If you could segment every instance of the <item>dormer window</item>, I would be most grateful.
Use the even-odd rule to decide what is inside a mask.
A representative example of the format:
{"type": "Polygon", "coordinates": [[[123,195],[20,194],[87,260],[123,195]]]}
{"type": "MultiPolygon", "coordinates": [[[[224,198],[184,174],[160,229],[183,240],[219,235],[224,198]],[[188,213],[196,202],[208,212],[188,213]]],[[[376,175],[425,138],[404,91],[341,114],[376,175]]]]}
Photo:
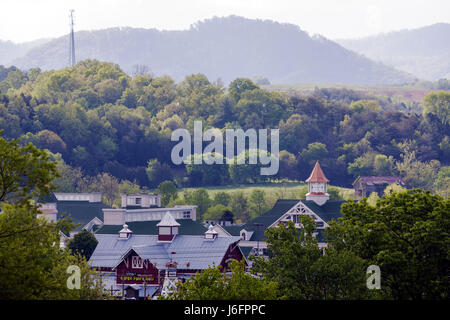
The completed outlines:
{"type": "Polygon", "coordinates": [[[142,269],[143,267],[143,259],[141,257],[137,256],[133,256],[132,259],[132,268],[137,269],[142,269]]]}

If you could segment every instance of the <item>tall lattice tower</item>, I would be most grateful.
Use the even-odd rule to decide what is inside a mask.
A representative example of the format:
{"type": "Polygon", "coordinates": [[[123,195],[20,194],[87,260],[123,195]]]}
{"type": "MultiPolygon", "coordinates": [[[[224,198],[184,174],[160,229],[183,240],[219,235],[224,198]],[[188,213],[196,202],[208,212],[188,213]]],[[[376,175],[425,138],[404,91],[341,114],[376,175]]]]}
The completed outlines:
{"type": "Polygon", "coordinates": [[[74,24],[73,15],[74,11],[72,8],[70,11],[70,26],[71,30],[70,35],[70,44],[69,63],[72,68],[76,63],[75,58],[75,49],[74,30],[74,24]]]}

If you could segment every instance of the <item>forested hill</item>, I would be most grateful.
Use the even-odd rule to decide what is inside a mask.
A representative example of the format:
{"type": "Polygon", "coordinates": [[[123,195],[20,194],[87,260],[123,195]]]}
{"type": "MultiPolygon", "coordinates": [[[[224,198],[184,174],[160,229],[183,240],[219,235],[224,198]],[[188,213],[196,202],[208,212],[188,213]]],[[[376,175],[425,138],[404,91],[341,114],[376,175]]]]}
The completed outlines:
{"type": "MultiPolygon", "coordinates": [[[[348,50],[321,36],[312,37],[295,25],[230,16],[226,18],[214,18],[193,24],[189,30],[181,31],[160,31],[153,29],[117,28],[94,31],[80,31],[75,34],[77,60],[91,58],[118,63],[124,71],[131,73],[134,65],[147,65],[156,76],[169,75],[178,82],[191,73],[202,73],[212,80],[221,79],[225,84],[238,77],[266,77],[273,83],[306,83],[329,84],[337,83],[352,84],[396,84],[411,80],[412,76],[371,60],[348,50]]],[[[64,36],[32,49],[24,56],[13,61],[14,65],[22,69],[38,67],[44,70],[62,68],[68,65],[68,37],[64,36]]]]}
{"type": "Polygon", "coordinates": [[[436,80],[440,78],[450,78],[450,23],[439,23],[433,25],[411,30],[405,30],[383,34],[375,36],[352,40],[336,40],[345,47],[356,52],[363,54],[371,59],[383,62],[396,68],[411,73],[420,78],[430,80],[436,80]]]}
{"type": "Polygon", "coordinates": [[[0,40],[0,64],[5,65],[10,65],[12,61],[23,56],[31,49],[39,46],[50,41],[50,39],[40,39],[28,42],[20,43],[16,43],[9,41],[4,41],[0,40]]]}

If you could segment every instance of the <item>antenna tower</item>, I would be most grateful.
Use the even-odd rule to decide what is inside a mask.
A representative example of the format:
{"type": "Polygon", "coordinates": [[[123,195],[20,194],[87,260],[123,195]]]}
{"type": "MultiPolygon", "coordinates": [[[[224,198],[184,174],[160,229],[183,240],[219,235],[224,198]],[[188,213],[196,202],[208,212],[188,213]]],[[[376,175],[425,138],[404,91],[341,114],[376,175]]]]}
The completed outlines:
{"type": "Polygon", "coordinates": [[[75,58],[75,50],[74,31],[74,26],[73,15],[74,11],[72,8],[70,11],[70,26],[71,30],[70,35],[70,44],[69,63],[72,68],[76,63],[75,58]]]}

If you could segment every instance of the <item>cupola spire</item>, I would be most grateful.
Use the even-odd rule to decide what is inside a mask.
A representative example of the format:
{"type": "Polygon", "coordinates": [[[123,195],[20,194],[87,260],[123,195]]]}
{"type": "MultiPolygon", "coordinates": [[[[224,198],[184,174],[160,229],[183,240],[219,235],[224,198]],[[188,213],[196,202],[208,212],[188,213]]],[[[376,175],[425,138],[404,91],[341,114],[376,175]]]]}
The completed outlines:
{"type": "Polygon", "coordinates": [[[311,200],[319,205],[323,205],[325,203],[329,200],[329,195],[327,192],[327,183],[330,181],[326,177],[322,170],[318,161],[316,161],[315,165],[309,177],[306,181],[308,184],[308,192],[306,195],[306,200],[311,200]]]}

